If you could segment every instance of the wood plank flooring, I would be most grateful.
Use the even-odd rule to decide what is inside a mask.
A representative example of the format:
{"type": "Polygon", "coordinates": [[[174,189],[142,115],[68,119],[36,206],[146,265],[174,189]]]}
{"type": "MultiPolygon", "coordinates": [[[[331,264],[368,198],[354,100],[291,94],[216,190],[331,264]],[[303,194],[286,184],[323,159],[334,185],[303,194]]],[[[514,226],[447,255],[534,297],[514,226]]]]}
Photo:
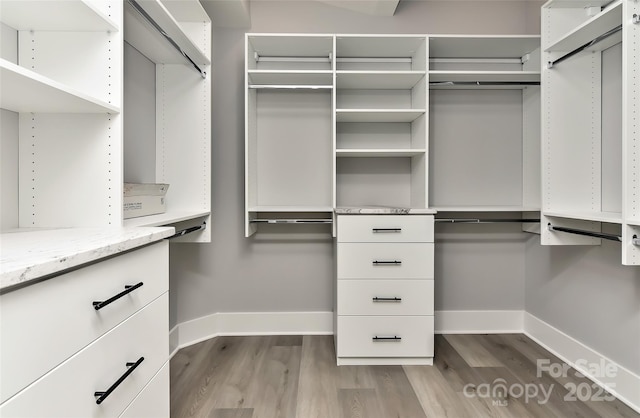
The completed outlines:
{"type": "Polygon", "coordinates": [[[171,417],[236,418],[396,418],[452,417],[456,418],[505,417],[567,417],[640,418],[638,414],[618,400],[604,400],[608,395],[572,369],[564,376],[554,378],[547,373],[537,376],[536,361],[543,358],[553,364],[564,363],[527,337],[520,334],[436,336],[434,366],[336,366],[333,336],[276,336],[218,337],[180,350],[171,360],[171,417]],[[579,396],[572,388],[580,385],[591,392],[587,398],[585,389],[579,396]]]}

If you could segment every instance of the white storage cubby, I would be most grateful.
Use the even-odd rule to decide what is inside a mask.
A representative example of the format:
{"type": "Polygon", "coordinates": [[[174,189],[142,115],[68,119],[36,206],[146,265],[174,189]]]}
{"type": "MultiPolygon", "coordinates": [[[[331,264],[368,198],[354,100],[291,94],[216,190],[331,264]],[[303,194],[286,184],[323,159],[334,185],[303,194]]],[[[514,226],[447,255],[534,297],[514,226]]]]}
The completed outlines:
{"type": "MultiPolygon", "coordinates": [[[[621,230],[622,252],[622,264],[640,265],[640,248],[633,243],[633,236],[639,234],[637,184],[640,173],[637,168],[637,149],[640,142],[637,119],[639,86],[635,81],[640,71],[639,46],[640,26],[633,16],[640,16],[640,6],[637,2],[618,0],[613,2],[553,1],[546,2],[542,9],[543,37],[543,153],[542,157],[543,177],[543,226],[542,243],[548,245],[599,245],[603,223],[614,224],[604,230],[621,230]],[[545,228],[549,225],[592,232],[594,236],[555,231],[545,228]]],[[[611,239],[617,240],[616,234],[605,234],[611,239]]]]}
{"type": "Polygon", "coordinates": [[[429,37],[429,168],[429,203],[434,209],[450,212],[465,212],[538,211],[540,207],[540,153],[539,149],[540,131],[540,38],[536,36],[495,36],[435,35],[429,37]]]}
{"type": "MultiPolygon", "coordinates": [[[[124,226],[151,226],[170,225],[180,229],[210,222],[211,192],[211,77],[209,73],[211,64],[211,20],[198,0],[176,1],[153,1],[137,2],[143,8],[142,13],[129,3],[125,6],[124,39],[155,65],[155,73],[148,74],[150,78],[155,77],[155,110],[155,125],[141,128],[155,133],[155,145],[134,155],[125,155],[125,161],[151,159],[155,160],[155,174],[152,182],[170,184],[166,196],[167,212],[162,214],[124,220],[124,226]],[[143,15],[149,15],[189,58],[188,61],[143,15]]],[[[177,238],[175,242],[210,242],[210,228],[205,229],[177,238]]],[[[124,143],[140,140],[133,130],[124,129],[124,143]]],[[[129,182],[141,182],[135,178],[124,178],[129,182]]]]}
{"type": "Polygon", "coordinates": [[[390,36],[374,35],[337,35],[336,43],[336,206],[368,206],[375,205],[422,208],[426,207],[427,133],[428,116],[426,110],[428,100],[427,77],[427,44],[425,36],[395,35],[390,36]]]}

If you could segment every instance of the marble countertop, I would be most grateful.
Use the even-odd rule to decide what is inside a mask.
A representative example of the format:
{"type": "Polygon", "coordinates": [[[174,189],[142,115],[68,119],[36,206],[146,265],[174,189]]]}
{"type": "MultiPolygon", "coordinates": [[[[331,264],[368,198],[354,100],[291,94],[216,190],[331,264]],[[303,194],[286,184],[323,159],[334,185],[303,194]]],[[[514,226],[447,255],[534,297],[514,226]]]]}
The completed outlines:
{"type": "Polygon", "coordinates": [[[161,240],[174,234],[174,227],[131,227],[127,228],[115,227],[99,228],[28,229],[20,229],[0,234],[0,290],[27,283],[33,280],[60,272],[77,266],[161,240]]]}
{"type": "Polygon", "coordinates": [[[414,215],[435,214],[436,210],[432,209],[416,208],[409,208],[374,206],[368,207],[340,207],[335,209],[335,213],[345,215],[343,214],[360,215],[371,214],[410,215],[414,215]]]}

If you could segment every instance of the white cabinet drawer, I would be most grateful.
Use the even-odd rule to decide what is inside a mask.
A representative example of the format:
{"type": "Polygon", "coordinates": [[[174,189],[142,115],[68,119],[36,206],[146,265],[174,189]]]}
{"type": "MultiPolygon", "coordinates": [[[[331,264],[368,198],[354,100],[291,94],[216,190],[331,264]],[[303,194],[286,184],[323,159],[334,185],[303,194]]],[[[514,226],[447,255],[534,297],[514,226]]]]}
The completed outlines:
{"type": "Polygon", "coordinates": [[[168,356],[168,292],[90,345],[21,392],[0,406],[0,417],[83,417],[118,417],[167,360],[168,356]],[[138,361],[144,359],[111,393],[99,406],[93,392],[105,392],[128,371],[127,363],[138,361]]]}
{"type": "Polygon", "coordinates": [[[337,347],[337,357],[433,357],[433,316],[392,316],[388,317],[372,316],[338,316],[338,329],[339,335],[337,347]]]}
{"type": "Polygon", "coordinates": [[[163,241],[62,275],[0,296],[0,402],[5,400],[71,356],[168,290],[168,242],[163,241]],[[141,286],[99,310],[94,309],[93,301],[104,301],[124,291],[126,285],[135,285],[142,282],[141,286]]]}
{"type": "Polygon", "coordinates": [[[433,298],[434,284],[433,280],[338,280],[337,303],[337,315],[433,315],[433,298]]]}
{"type": "Polygon", "coordinates": [[[433,242],[433,234],[434,226],[433,216],[429,215],[339,215],[337,221],[337,238],[338,242],[433,242]]]}
{"type": "Polygon", "coordinates": [[[414,279],[433,279],[433,244],[427,243],[337,243],[337,273],[338,279],[380,279],[391,278],[414,279]]]}
{"type": "Polygon", "coordinates": [[[161,369],[151,381],[125,410],[119,418],[168,418],[170,414],[170,389],[169,360],[161,369]]]}

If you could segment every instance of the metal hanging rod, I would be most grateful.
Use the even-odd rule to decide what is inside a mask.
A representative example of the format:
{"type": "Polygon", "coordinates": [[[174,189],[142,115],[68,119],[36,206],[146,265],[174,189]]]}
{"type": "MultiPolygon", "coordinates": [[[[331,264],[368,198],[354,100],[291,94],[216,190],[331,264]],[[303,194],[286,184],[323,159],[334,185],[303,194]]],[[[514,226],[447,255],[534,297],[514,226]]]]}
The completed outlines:
{"type": "Polygon", "coordinates": [[[474,219],[451,218],[437,218],[433,220],[437,223],[472,223],[476,224],[495,223],[536,223],[540,222],[540,219],[491,219],[480,219],[472,218],[474,219]]]}
{"type": "Polygon", "coordinates": [[[333,222],[332,219],[268,219],[251,219],[249,223],[258,223],[279,224],[330,224],[333,222]]]}
{"type": "Polygon", "coordinates": [[[429,63],[455,64],[458,63],[464,64],[468,63],[483,64],[523,64],[523,58],[486,58],[430,58],[429,63]]]}
{"type": "Polygon", "coordinates": [[[282,56],[260,56],[256,51],[254,54],[254,60],[257,62],[331,62],[332,58],[332,53],[329,53],[328,56],[314,56],[316,57],[308,56],[309,57],[303,56],[288,57],[282,56]]]}
{"type": "Polygon", "coordinates": [[[437,81],[435,82],[429,82],[430,86],[451,86],[462,85],[485,86],[525,86],[530,85],[535,86],[539,86],[541,83],[537,81],[503,81],[505,82],[497,81],[437,81]]]}
{"type": "Polygon", "coordinates": [[[575,55],[596,44],[618,32],[622,30],[622,24],[616,27],[599,36],[568,53],[553,61],[548,61],[547,68],[551,69],[555,65],[575,55]]]}
{"type": "Polygon", "coordinates": [[[325,89],[331,89],[334,87],[331,85],[261,85],[253,84],[248,86],[248,88],[253,89],[310,89],[314,90],[325,89]]]}
{"type": "Polygon", "coordinates": [[[377,57],[337,57],[335,62],[346,63],[412,63],[412,58],[408,57],[383,57],[385,58],[377,57]]]}
{"type": "Polygon", "coordinates": [[[619,235],[596,232],[578,229],[565,227],[555,226],[549,223],[547,228],[551,231],[556,231],[569,233],[586,236],[597,238],[605,239],[618,242],[622,242],[622,237],[619,235]]]}
{"type": "Polygon", "coordinates": [[[143,8],[138,2],[138,0],[128,0],[129,4],[144,18],[185,58],[200,74],[202,78],[206,78],[207,74],[191,59],[187,53],[182,50],[182,49],[162,28],[143,8]]]}
{"type": "Polygon", "coordinates": [[[176,232],[175,234],[167,238],[170,239],[180,237],[193,232],[206,229],[206,222],[203,222],[201,225],[197,226],[190,227],[176,232]]]}

